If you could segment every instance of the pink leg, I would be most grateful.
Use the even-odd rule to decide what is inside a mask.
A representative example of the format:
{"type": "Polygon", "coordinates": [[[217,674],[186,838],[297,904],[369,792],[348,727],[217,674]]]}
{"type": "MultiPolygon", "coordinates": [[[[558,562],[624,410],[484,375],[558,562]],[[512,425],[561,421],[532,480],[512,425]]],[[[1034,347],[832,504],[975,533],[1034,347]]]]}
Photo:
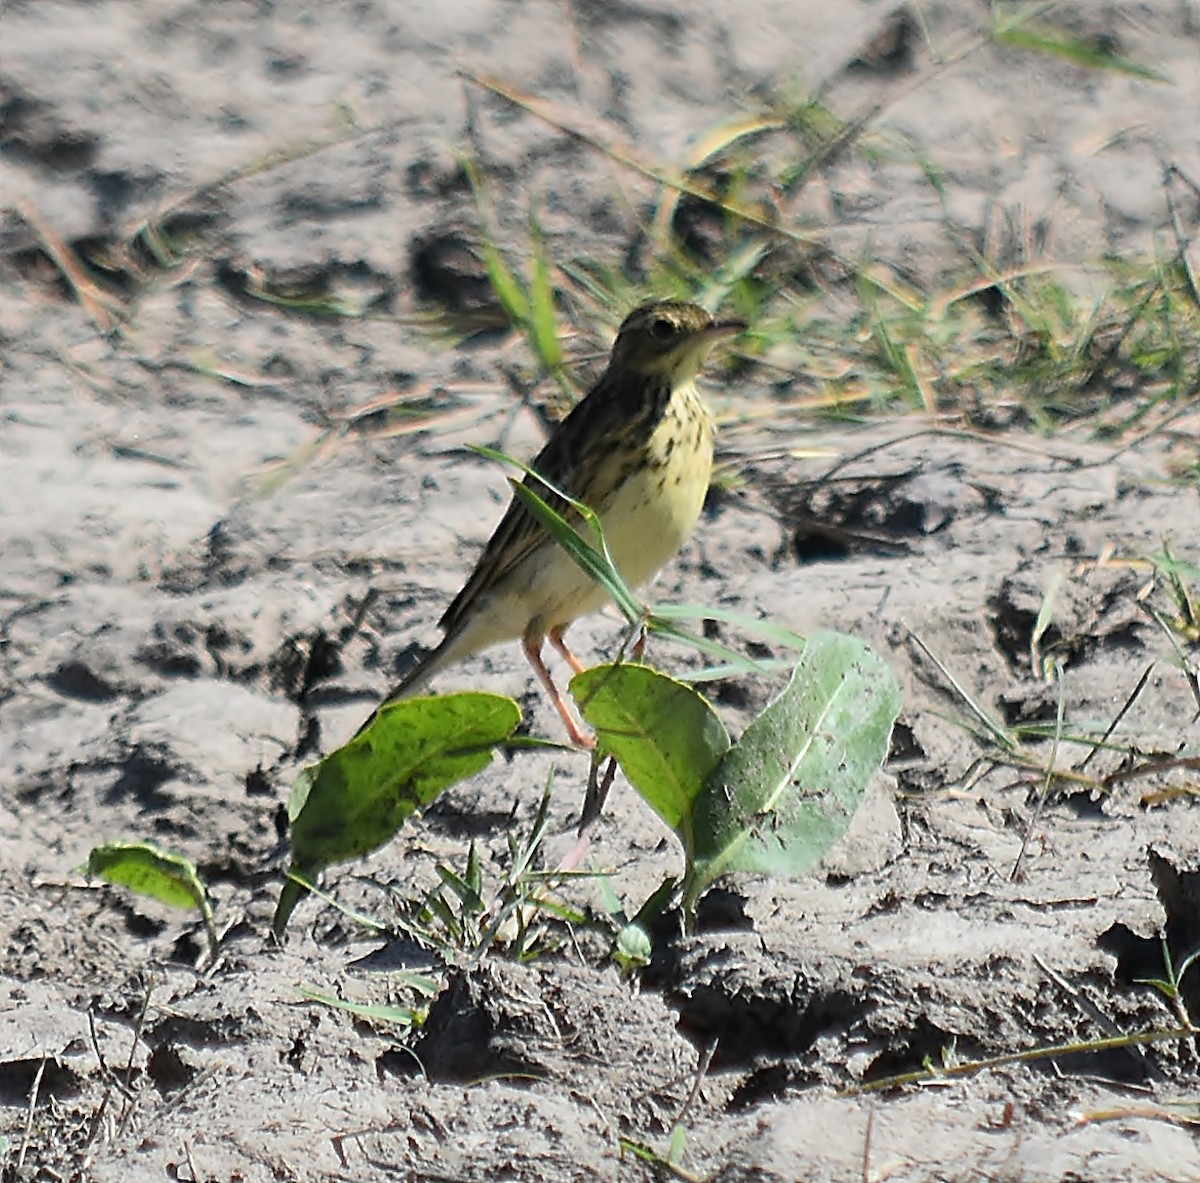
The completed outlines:
{"type": "Polygon", "coordinates": [[[579,836],[575,845],[559,864],[557,870],[564,873],[576,870],[590,847],[590,834],[584,833],[579,836]]]}
{"type": "Polygon", "coordinates": [[[574,718],[565,700],[555,684],[551,675],[541,656],[541,638],[526,637],[523,643],[524,650],[527,658],[562,718],[572,742],[580,747],[589,749],[595,747],[595,738],[581,729],[579,724],[574,718]]]}
{"type": "Polygon", "coordinates": [[[552,645],[577,675],[584,671],[584,665],[567,646],[564,638],[565,626],[560,626],[549,630],[548,637],[552,645]]]}

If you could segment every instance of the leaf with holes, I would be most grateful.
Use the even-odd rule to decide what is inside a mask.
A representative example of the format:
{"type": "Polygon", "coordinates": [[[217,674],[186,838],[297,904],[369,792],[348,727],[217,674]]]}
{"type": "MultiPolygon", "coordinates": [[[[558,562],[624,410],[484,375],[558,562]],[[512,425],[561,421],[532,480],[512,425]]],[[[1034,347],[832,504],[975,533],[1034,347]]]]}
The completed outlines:
{"type": "Polygon", "coordinates": [[[721,873],[739,870],[793,876],[808,872],[846,831],[871,778],[884,759],[900,704],[900,690],[888,666],[859,639],[834,633],[812,635],[786,689],[755,719],[713,772],[696,801],[694,818],[695,860],[688,872],[684,895],[690,906],[721,873]]]}

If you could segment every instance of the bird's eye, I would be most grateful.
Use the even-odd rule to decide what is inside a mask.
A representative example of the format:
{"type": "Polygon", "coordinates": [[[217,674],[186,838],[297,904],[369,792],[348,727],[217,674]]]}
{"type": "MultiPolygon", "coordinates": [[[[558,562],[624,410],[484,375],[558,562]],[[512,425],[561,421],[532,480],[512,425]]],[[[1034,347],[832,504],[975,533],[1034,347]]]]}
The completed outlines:
{"type": "Polygon", "coordinates": [[[664,341],[668,340],[674,336],[676,332],[676,326],[672,321],[664,317],[659,317],[652,322],[649,330],[652,337],[660,341],[664,341]]]}

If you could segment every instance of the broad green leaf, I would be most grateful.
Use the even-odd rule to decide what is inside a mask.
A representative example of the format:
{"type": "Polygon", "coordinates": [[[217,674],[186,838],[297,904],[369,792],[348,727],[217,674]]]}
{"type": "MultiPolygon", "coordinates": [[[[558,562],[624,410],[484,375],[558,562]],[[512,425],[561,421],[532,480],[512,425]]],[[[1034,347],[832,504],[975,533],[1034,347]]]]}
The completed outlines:
{"type": "MultiPolygon", "coordinates": [[[[520,712],[513,700],[476,691],[449,695],[410,699],[384,705],[364,731],[320,762],[305,769],[295,782],[289,803],[294,872],[311,879],[328,866],[364,856],[389,842],[406,818],[435,799],[446,788],[478,772],[491,762],[494,748],[508,739],[520,722],[520,712]]],[[[305,889],[291,879],[282,891],[274,923],[280,933],[305,889]]]]}
{"type": "Polygon", "coordinates": [[[710,704],[690,687],[645,665],[624,664],[599,666],[577,675],[569,686],[585,720],[596,730],[599,752],[614,755],[631,784],[679,837],[689,855],[692,848],[691,821],[694,801],[731,742],[726,729],[710,704]]]}
{"type": "Polygon", "coordinates": [[[832,633],[812,635],[787,688],[754,721],[713,772],[696,801],[694,821],[695,858],[685,893],[689,906],[719,874],[737,869],[792,877],[809,871],[847,829],[870,779],[884,759],[900,701],[899,688],[888,666],[859,639],[832,633]]]}
{"type": "Polygon", "coordinates": [[[155,899],[171,907],[198,911],[204,921],[211,951],[216,949],[215,922],[206,889],[193,862],[182,856],[163,851],[149,843],[113,843],[94,848],[90,853],[85,872],[89,878],[100,878],[111,884],[125,887],[140,895],[155,899]]]}

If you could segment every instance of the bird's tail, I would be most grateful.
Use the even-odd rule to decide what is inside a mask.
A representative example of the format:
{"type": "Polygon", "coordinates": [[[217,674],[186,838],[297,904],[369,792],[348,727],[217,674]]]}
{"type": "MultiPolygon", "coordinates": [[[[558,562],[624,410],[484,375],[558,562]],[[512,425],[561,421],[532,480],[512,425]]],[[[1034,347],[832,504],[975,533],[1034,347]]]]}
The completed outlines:
{"type": "Polygon", "coordinates": [[[443,639],[441,643],[421,656],[416,663],[388,693],[358,730],[357,735],[362,733],[374,719],[381,708],[395,701],[418,695],[440,671],[463,656],[459,651],[458,638],[452,635],[443,639]]]}

